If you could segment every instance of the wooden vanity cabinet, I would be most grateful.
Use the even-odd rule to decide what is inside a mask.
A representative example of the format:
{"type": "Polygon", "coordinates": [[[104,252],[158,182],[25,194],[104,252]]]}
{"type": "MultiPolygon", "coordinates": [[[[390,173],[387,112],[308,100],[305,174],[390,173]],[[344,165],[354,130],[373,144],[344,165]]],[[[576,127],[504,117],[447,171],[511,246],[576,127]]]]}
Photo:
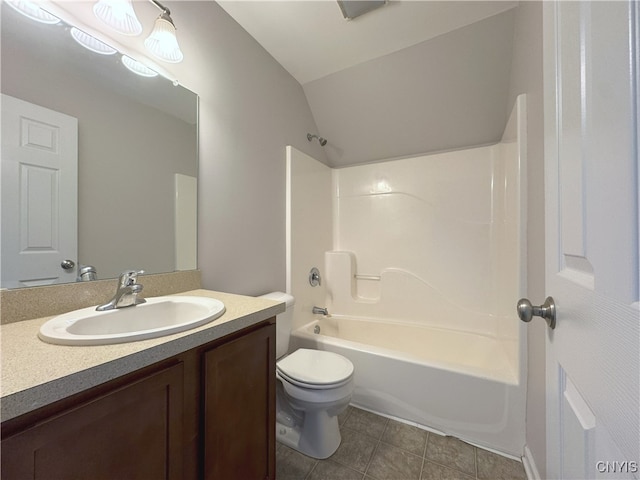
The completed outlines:
{"type": "Polygon", "coordinates": [[[271,319],[164,361],[2,424],[1,458],[1,476],[2,480],[47,479],[137,479],[144,480],[177,479],[263,480],[275,478],[275,318],[271,319]]]}
{"type": "Polygon", "coordinates": [[[111,391],[87,402],[40,420],[24,430],[2,440],[2,479],[10,479],[177,479],[182,479],[182,440],[183,364],[179,363],[111,391]]]}
{"type": "Polygon", "coordinates": [[[275,478],[275,324],[238,338],[206,352],[203,357],[203,443],[205,479],[218,479],[259,480],[275,478]]]}

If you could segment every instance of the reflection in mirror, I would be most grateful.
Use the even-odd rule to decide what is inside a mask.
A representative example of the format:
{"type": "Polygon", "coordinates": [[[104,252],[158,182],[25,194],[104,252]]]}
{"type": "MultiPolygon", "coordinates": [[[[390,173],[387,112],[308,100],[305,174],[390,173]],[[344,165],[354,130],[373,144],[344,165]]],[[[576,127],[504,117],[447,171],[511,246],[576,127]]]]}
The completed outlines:
{"type": "Polygon", "coordinates": [[[99,279],[113,278],[126,269],[143,269],[148,274],[196,268],[197,95],[160,76],[150,78],[136,75],[125,68],[118,55],[99,55],[79,45],[72,37],[67,24],[45,25],[27,19],[3,3],[1,7],[2,173],[2,288],[11,288],[77,281],[84,265],[94,266],[99,279]]]}

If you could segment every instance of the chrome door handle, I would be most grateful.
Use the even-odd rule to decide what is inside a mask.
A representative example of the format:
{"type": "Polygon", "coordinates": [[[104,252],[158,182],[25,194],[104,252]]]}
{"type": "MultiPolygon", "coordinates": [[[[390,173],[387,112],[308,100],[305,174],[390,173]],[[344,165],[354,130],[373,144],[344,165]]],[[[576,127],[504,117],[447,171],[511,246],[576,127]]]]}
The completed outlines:
{"type": "Polygon", "coordinates": [[[74,268],[75,266],[75,262],[72,260],[68,259],[61,261],[61,267],[66,270],[69,270],[74,268]]]}
{"type": "Polygon", "coordinates": [[[547,297],[544,303],[540,306],[533,306],[529,300],[525,298],[519,300],[517,304],[517,312],[520,319],[524,322],[530,322],[533,316],[539,316],[545,319],[550,329],[555,329],[556,323],[556,308],[554,300],[552,297],[547,297]]]}

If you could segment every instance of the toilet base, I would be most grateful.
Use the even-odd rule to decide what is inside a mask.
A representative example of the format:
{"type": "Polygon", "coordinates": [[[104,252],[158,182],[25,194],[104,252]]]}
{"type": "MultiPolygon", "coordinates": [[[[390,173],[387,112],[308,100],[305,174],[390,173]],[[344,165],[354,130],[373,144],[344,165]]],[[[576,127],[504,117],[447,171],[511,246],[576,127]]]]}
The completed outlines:
{"type": "Polygon", "coordinates": [[[341,438],[337,416],[330,416],[326,410],[310,412],[304,413],[303,428],[299,425],[291,426],[276,422],[276,440],[283,444],[308,456],[318,459],[325,459],[334,454],[341,442],[341,438]]]}

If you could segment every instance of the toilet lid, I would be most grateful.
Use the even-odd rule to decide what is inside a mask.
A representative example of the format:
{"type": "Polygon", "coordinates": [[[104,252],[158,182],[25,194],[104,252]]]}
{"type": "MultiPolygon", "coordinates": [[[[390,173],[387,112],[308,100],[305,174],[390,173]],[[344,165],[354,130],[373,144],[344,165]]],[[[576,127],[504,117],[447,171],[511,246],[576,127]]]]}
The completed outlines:
{"type": "Polygon", "coordinates": [[[284,376],[296,382],[311,385],[325,385],[341,383],[348,379],[352,376],[354,369],[353,364],[346,358],[338,354],[331,352],[307,349],[299,349],[277,362],[276,366],[279,372],[284,376]]]}

